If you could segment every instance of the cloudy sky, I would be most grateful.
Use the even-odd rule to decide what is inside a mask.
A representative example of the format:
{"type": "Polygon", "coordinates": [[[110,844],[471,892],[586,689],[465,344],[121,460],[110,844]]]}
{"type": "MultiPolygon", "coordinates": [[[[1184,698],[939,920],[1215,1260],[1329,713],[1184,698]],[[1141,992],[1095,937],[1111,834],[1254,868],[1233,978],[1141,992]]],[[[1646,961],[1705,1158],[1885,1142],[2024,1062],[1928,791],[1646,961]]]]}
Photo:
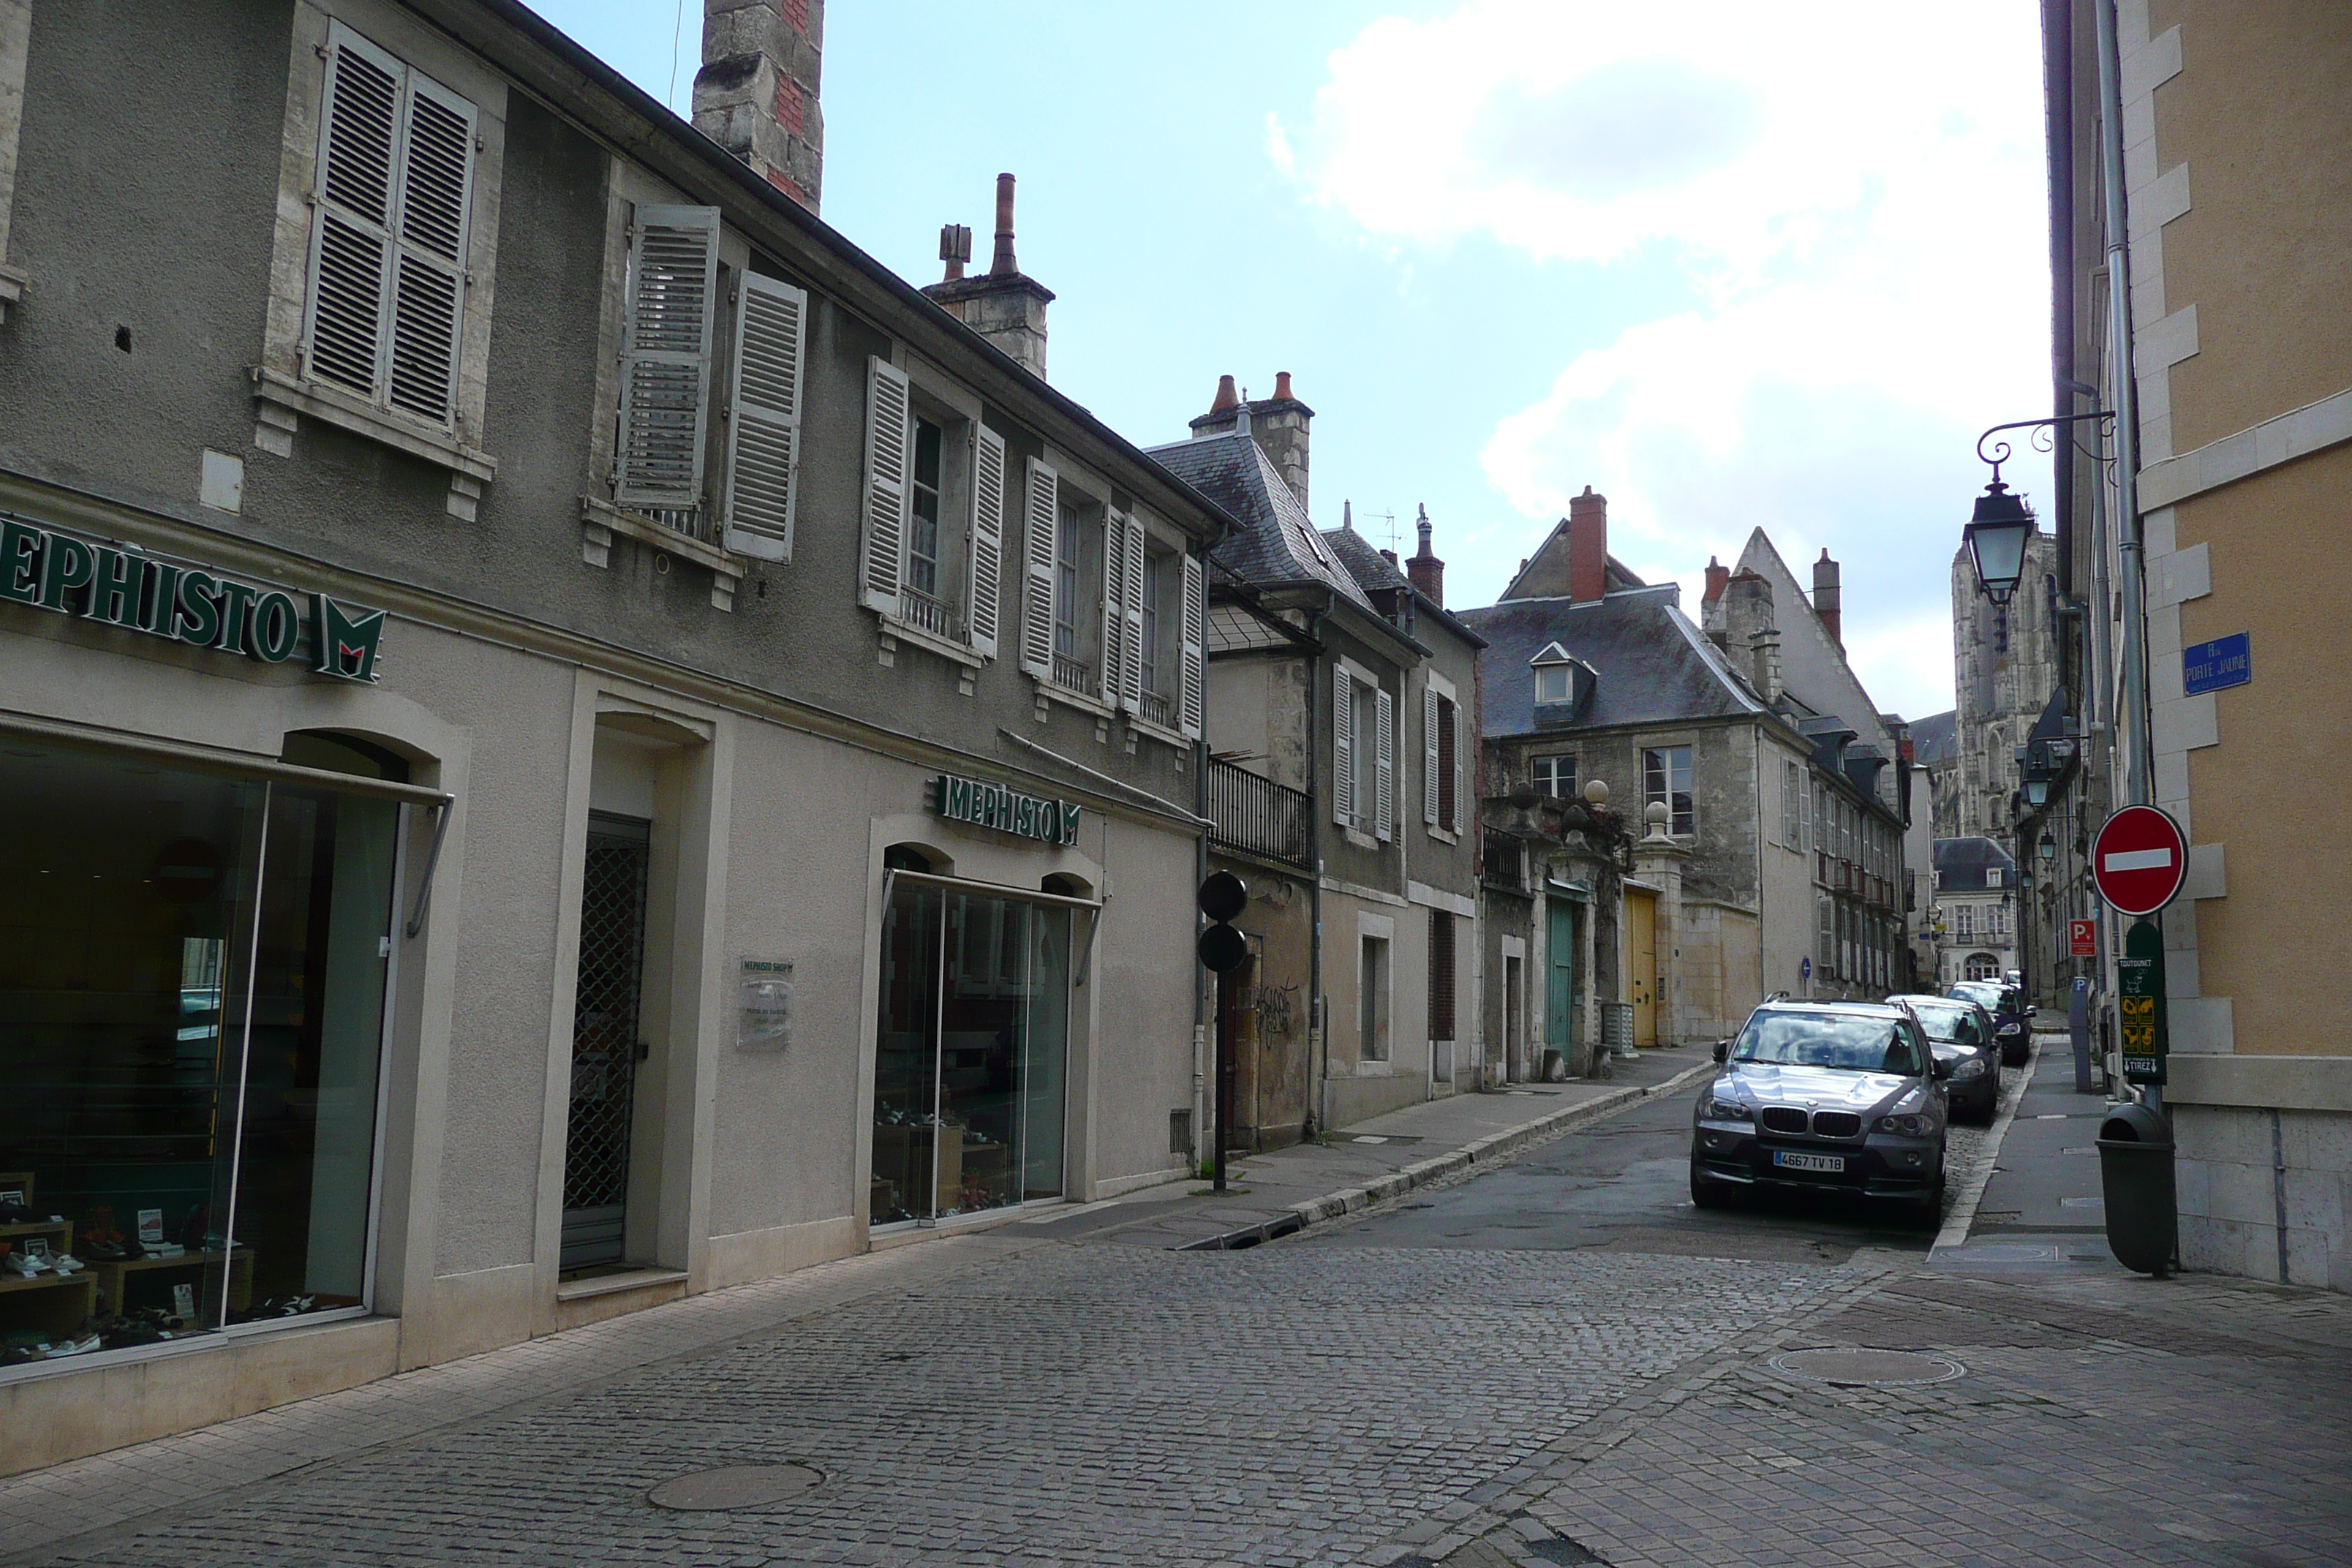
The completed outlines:
{"type": "MultiPolygon", "coordinates": [[[[1069,0],[832,0],[824,42],[825,219],[914,282],[935,280],[938,226],[969,223],[984,263],[995,173],[1019,174],[1021,264],[1053,290],[1051,379],[1140,445],[1181,437],[1225,372],[1262,396],[1283,369],[1315,412],[1312,510],[1328,527],[1349,500],[1360,529],[1382,542],[1427,505],[1454,605],[1486,603],[1586,484],[1609,496],[1612,552],[1650,581],[1680,578],[1690,610],[1710,552],[1728,562],[1760,524],[1800,571],[1825,547],[1843,563],[1848,650],[1882,708],[1916,716],[1951,705],[1948,564],[1982,471],[1970,448],[1982,426],[2042,413],[2049,405],[2038,39],[2032,0],[1982,0],[1960,29],[1945,11],[1859,0],[1628,6],[1612,0],[1171,6],[1069,0]]],[[[684,113],[698,50],[698,1],[634,0],[533,0],[547,16],[684,113]]],[[[2048,489],[2045,459],[2011,473],[2034,495],[2048,489]]]]}

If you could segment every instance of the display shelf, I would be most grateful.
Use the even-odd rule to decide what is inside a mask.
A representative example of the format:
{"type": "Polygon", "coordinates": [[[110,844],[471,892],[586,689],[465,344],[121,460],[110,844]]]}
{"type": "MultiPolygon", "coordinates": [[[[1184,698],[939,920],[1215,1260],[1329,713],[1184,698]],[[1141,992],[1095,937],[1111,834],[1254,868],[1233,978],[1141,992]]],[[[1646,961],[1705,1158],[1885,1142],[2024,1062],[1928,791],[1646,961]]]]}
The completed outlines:
{"type": "MultiPolygon", "coordinates": [[[[110,1312],[125,1312],[125,1293],[131,1276],[183,1269],[199,1269],[223,1262],[224,1255],[217,1251],[189,1252],[179,1257],[89,1261],[87,1269],[98,1285],[100,1296],[110,1312]]],[[[242,1311],[250,1308],[253,1251],[239,1247],[229,1259],[228,1305],[231,1311],[242,1311]]]]}
{"type": "Polygon", "coordinates": [[[67,1277],[43,1275],[29,1279],[0,1278],[0,1331],[34,1330],[54,1336],[77,1331],[95,1312],[95,1284],[86,1271],[67,1277]]]}

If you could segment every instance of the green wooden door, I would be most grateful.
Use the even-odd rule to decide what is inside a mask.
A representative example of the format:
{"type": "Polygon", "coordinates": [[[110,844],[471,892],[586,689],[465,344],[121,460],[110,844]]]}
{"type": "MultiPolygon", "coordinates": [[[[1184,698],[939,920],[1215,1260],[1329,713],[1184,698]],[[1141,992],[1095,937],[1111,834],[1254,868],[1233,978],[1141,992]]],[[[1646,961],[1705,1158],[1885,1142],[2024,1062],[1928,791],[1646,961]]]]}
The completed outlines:
{"type": "Polygon", "coordinates": [[[1567,899],[1548,900],[1548,936],[1546,950],[1545,1047],[1561,1052],[1563,1061],[1570,1061],[1579,994],[1576,980],[1580,949],[1578,905],[1567,899]]]}

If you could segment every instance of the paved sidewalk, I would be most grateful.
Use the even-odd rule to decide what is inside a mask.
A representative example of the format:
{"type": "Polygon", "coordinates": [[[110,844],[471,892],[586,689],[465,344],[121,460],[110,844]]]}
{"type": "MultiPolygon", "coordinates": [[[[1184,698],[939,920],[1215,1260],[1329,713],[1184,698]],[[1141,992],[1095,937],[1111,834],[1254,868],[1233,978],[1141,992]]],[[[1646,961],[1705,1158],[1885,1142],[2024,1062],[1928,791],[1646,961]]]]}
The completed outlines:
{"type": "Polygon", "coordinates": [[[1050,1211],[1017,1223],[1021,1229],[1057,1240],[1097,1240],[1178,1249],[1232,1249],[1254,1246],[1508,1155],[1620,1106],[1675,1088],[1714,1064],[1704,1047],[1644,1050],[1636,1060],[1612,1062],[1612,1077],[1457,1095],[1407,1107],[1339,1130],[1323,1142],[1300,1144],[1230,1162],[1226,1194],[1213,1194],[1206,1182],[1175,1183],[1071,1211],[1050,1211]]]}
{"type": "Polygon", "coordinates": [[[2046,1031],[2038,1033],[2032,1073],[2000,1136],[1994,1164],[1963,1244],[1937,1246],[1933,1261],[1937,1268],[1968,1270],[2053,1269],[2122,1273],[2105,1242],[2100,1165],[2095,1147],[2098,1124],[2114,1108],[2102,1093],[2077,1093],[2068,1036],[2046,1031]]]}

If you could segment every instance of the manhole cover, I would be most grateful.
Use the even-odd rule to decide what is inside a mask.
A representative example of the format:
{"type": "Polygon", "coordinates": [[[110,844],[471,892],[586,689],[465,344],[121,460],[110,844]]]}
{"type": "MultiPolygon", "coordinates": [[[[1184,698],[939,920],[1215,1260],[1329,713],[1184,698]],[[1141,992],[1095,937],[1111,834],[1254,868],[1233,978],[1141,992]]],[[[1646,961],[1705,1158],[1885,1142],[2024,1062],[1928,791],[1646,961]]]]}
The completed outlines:
{"type": "Polygon", "coordinates": [[[1938,1383],[1960,1376],[1966,1370],[1960,1363],[1944,1356],[1902,1352],[1870,1350],[1812,1350],[1783,1352],[1771,1358],[1770,1366],[1786,1375],[1841,1386],[1910,1386],[1938,1383]]]}
{"type": "Polygon", "coordinates": [[[719,1467],[676,1477],[655,1487],[646,1494],[647,1501],[657,1507],[678,1511],[715,1511],[757,1508],[796,1498],[818,1487],[824,1478],[815,1468],[795,1464],[719,1467]]]}

